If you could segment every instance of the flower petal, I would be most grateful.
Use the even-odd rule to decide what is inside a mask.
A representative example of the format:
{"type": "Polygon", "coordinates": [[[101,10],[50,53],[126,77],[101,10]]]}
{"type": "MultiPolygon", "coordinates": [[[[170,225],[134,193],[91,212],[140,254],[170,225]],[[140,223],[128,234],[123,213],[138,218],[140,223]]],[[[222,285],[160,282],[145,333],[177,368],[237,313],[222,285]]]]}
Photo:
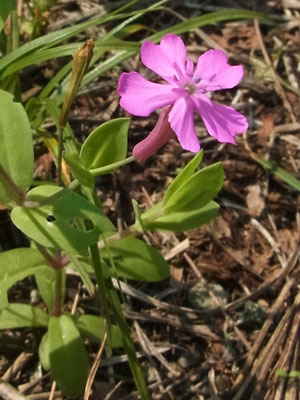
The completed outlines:
{"type": "Polygon", "coordinates": [[[196,135],[194,124],[194,107],[192,102],[189,97],[180,97],[175,103],[169,115],[169,122],[173,130],[176,134],[181,145],[184,149],[193,152],[198,152],[200,149],[200,145],[198,139],[196,135]]]}
{"type": "Polygon", "coordinates": [[[205,89],[207,91],[211,91],[223,89],[229,89],[235,87],[242,80],[244,72],[242,65],[230,66],[228,63],[228,59],[226,55],[223,51],[219,50],[210,50],[199,56],[197,66],[194,75],[194,81],[199,82],[196,87],[205,89]]]}
{"type": "Polygon", "coordinates": [[[144,42],[141,48],[141,59],[144,65],[156,73],[169,82],[173,82],[174,78],[180,79],[185,73],[186,46],[180,37],[174,34],[166,34],[161,40],[160,44],[156,45],[149,41],[144,42]]]}
{"type": "Polygon", "coordinates": [[[245,117],[234,109],[233,107],[220,105],[213,102],[206,96],[201,97],[203,98],[193,98],[194,104],[202,119],[210,135],[212,136],[220,142],[223,142],[235,144],[235,140],[234,137],[236,134],[240,134],[246,131],[248,127],[248,123],[245,117]]]}
{"type": "Polygon", "coordinates": [[[174,103],[178,96],[172,90],[172,86],[168,84],[159,84],[151,82],[145,79],[139,74],[135,72],[131,72],[129,73],[122,73],[119,81],[118,92],[121,95],[120,104],[125,110],[134,115],[141,116],[149,116],[154,110],[174,103]]]}

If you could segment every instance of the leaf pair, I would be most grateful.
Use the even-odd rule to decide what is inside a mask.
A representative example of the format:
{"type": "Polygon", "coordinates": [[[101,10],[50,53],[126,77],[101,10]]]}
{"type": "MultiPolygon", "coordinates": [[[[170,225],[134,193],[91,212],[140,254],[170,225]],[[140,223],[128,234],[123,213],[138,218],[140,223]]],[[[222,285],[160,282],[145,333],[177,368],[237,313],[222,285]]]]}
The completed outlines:
{"type": "Polygon", "coordinates": [[[222,164],[219,162],[195,172],[201,161],[204,153],[200,152],[193,158],[174,180],[167,190],[162,201],[149,209],[143,214],[139,216],[139,222],[144,230],[158,230],[183,231],[198,227],[210,221],[217,214],[219,207],[212,199],[215,197],[222,187],[224,179],[222,164]]]}

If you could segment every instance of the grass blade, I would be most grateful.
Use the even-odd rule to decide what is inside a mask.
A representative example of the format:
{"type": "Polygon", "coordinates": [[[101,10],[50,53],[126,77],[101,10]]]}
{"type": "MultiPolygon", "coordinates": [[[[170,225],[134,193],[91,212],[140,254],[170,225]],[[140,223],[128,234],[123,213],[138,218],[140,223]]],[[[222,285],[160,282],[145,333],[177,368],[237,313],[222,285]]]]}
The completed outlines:
{"type": "Polygon", "coordinates": [[[273,163],[267,160],[256,158],[255,158],[257,162],[261,165],[267,170],[272,172],[276,177],[280,179],[286,183],[291,187],[299,191],[300,191],[300,180],[296,178],[296,177],[284,169],[273,163]]]}

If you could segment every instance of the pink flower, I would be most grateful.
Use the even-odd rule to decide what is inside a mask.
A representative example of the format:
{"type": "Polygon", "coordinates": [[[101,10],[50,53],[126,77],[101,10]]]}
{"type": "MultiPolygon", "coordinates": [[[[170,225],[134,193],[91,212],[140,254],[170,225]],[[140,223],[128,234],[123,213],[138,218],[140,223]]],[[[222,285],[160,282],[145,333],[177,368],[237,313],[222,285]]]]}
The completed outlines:
{"type": "MultiPolygon", "coordinates": [[[[151,133],[153,137],[159,135],[166,136],[160,138],[160,146],[170,139],[170,129],[166,127],[169,123],[183,148],[192,152],[199,152],[200,144],[196,135],[194,123],[194,111],[198,112],[204,123],[210,135],[220,142],[235,143],[234,135],[244,132],[248,127],[248,123],[245,117],[233,108],[215,103],[207,96],[207,92],[235,87],[241,80],[243,76],[243,65],[229,66],[226,54],[219,50],[208,50],[199,57],[196,68],[190,58],[186,58],[186,48],[180,37],[174,34],[167,34],[162,39],[160,44],[156,45],[149,41],[144,42],[141,48],[141,58],[144,65],[156,73],[165,80],[165,84],[152,83],[136,72],[122,73],[119,81],[118,90],[121,97],[120,104],[126,111],[137,116],[148,116],[155,110],[167,106],[172,106],[167,108],[168,112],[164,111],[160,127],[155,127],[151,133]]],[[[147,152],[146,142],[143,156],[137,159],[145,159],[158,149],[151,140],[152,148],[147,152]]]]}

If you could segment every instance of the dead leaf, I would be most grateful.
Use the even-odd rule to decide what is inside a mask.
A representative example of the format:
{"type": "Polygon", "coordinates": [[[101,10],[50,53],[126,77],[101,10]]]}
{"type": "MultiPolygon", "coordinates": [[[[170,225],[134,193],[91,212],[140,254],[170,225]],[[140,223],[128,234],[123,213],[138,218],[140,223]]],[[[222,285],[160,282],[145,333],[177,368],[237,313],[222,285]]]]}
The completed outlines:
{"type": "Polygon", "coordinates": [[[262,124],[258,132],[258,139],[260,144],[262,145],[266,145],[266,144],[269,139],[271,133],[273,132],[274,128],[274,118],[273,114],[269,113],[261,115],[261,122],[262,124]]]}
{"type": "Polygon", "coordinates": [[[216,219],[215,224],[215,236],[219,239],[220,239],[224,237],[231,237],[231,232],[229,224],[228,224],[222,216],[220,216],[216,219]]]}
{"type": "Polygon", "coordinates": [[[259,216],[265,207],[265,203],[263,197],[262,198],[261,187],[258,185],[250,185],[247,187],[248,193],[246,197],[246,201],[248,212],[250,215],[255,216],[259,216]]]}

